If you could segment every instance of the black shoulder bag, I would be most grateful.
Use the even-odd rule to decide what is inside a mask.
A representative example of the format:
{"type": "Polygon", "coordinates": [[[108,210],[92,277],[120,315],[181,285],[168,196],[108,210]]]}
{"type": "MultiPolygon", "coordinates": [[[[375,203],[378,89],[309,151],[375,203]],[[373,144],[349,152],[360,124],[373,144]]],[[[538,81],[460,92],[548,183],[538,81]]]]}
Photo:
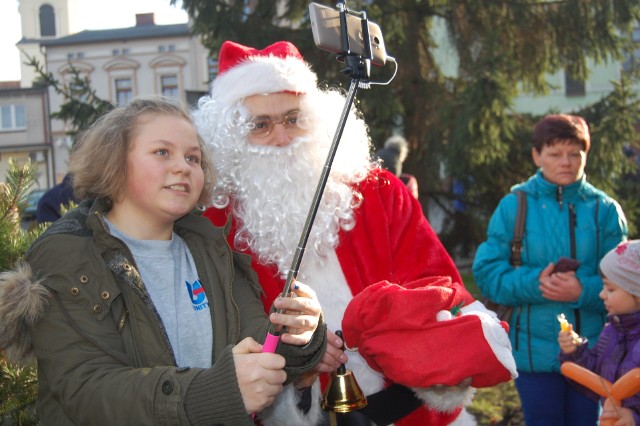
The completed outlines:
{"type": "MultiPolygon", "coordinates": [[[[518,204],[516,220],[514,231],[514,235],[511,246],[511,251],[510,264],[516,267],[522,265],[522,242],[526,218],[527,202],[526,194],[522,191],[515,191],[518,199],[518,204]]],[[[513,313],[513,306],[504,305],[496,303],[485,297],[482,302],[488,309],[494,311],[500,320],[508,323],[513,313]]]]}

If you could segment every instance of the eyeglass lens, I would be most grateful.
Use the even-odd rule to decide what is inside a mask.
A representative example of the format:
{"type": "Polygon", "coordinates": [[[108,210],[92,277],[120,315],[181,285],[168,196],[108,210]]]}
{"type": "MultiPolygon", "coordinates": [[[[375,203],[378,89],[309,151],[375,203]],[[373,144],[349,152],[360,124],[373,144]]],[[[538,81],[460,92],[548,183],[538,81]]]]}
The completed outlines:
{"type": "Polygon", "coordinates": [[[260,137],[264,137],[270,134],[276,124],[282,124],[287,131],[298,129],[298,122],[300,111],[298,110],[288,112],[281,120],[273,120],[268,116],[260,116],[252,118],[248,124],[251,134],[260,137]]]}

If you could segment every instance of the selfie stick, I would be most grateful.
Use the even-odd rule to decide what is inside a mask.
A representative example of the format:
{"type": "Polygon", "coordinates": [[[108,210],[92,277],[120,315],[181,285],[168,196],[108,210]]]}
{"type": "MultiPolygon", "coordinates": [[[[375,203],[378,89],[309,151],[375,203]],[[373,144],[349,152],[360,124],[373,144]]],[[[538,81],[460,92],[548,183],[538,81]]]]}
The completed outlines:
{"type": "MultiPolygon", "coordinates": [[[[366,14],[362,11],[362,27],[366,58],[353,54],[349,48],[346,16],[347,10],[343,0],[336,5],[340,11],[340,22],[343,52],[338,56],[338,60],[344,60],[346,66],[341,72],[351,76],[351,82],[345,105],[342,111],[338,127],[335,134],[316,189],[289,272],[281,296],[288,297],[290,293],[292,283],[297,277],[301,262],[311,230],[329,175],[331,168],[346,122],[351,107],[361,80],[368,79],[372,55],[366,14]]],[[[281,326],[271,323],[263,347],[263,352],[275,352],[280,336],[283,331],[281,326]]],[[[276,312],[281,314],[285,310],[280,308],[276,312]]]]}

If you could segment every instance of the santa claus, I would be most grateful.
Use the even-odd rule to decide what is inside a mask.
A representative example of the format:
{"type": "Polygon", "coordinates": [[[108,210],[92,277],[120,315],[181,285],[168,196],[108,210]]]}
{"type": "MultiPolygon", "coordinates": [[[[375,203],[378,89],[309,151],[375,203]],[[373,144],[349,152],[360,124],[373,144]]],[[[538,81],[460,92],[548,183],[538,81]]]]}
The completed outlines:
{"type": "MultiPolygon", "coordinates": [[[[350,111],[314,222],[297,278],[314,288],[323,307],[324,318],[330,330],[343,329],[346,347],[359,350],[345,353],[340,349],[343,342],[332,333],[320,371],[330,371],[346,361],[370,403],[362,412],[370,423],[405,425],[444,425],[472,421],[462,408],[471,398],[473,387],[495,385],[516,375],[507,335],[501,323],[466,291],[457,269],[423,215],[419,202],[410,194],[403,183],[370,159],[371,146],[366,125],[355,108],[350,111]]],[[[270,310],[273,300],[282,292],[346,99],[339,89],[318,88],[317,77],[292,43],[279,42],[260,50],[225,41],[219,53],[219,73],[212,85],[210,95],[202,98],[193,114],[201,137],[211,145],[218,178],[212,207],[203,213],[215,224],[229,227],[229,242],[234,249],[251,254],[264,291],[265,309],[270,310]]],[[[291,403],[279,417],[277,407],[262,417],[276,424],[318,424],[320,392],[315,383],[310,411],[296,405],[296,392],[291,390],[291,403]]]]}

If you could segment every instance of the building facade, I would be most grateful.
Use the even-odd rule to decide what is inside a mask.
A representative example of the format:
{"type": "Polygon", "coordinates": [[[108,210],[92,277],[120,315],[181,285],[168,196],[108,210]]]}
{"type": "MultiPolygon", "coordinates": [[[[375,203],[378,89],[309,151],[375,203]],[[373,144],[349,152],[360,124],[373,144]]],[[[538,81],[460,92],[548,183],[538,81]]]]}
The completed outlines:
{"type": "Polygon", "coordinates": [[[38,165],[38,175],[35,183],[38,188],[48,188],[54,184],[54,160],[51,155],[51,131],[48,118],[49,113],[48,90],[42,87],[28,88],[21,88],[19,82],[12,82],[4,83],[0,82],[0,176],[6,176],[9,169],[9,158],[13,159],[17,164],[22,165],[29,160],[38,165]]]}
{"type": "MultiPolygon", "coordinates": [[[[190,24],[156,25],[153,13],[137,14],[135,27],[71,32],[79,17],[74,16],[77,0],[20,0],[20,11],[23,27],[23,39],[17,44],[22,52],[23,62],[35,57],[58,82],[68,85],[72,80],[74,71],[87,78],[96,96],[117,106],[126,105],[133,97],[161,95],[192,105],[207,90],[211,72],[217,65],[210,61],[208,52],[196,37],[191,36],[190,24]]],[[[54,182],[61,181],[67,170],[68,156],[72,141],[68,135],[70,124],[53,119],[50,123],[50,145],[46,158],[53,158],[54,182]]],[[[50,111],[57,112],[66,100],[51,87],[48,93],[50,111]]],[[[21,87],[31,87],[37,76],[33,67],[23,65],[21,87]]]]}

